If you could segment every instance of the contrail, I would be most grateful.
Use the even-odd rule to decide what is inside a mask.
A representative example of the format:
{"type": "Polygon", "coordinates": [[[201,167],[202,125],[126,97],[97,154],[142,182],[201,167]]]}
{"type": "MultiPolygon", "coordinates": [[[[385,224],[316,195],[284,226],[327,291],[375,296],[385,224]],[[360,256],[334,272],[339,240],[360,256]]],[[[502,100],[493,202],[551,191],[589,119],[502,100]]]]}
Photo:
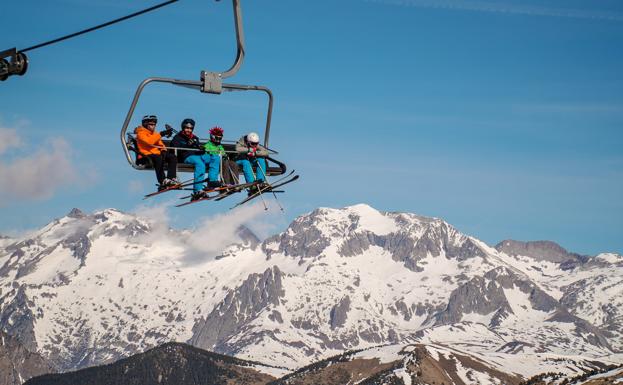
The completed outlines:
{"type": "Polygon", "coordinates": [[[365,0],[366,2],[407,7],[430,8],[467,11],[498,13],[515,14],[534,16],[541,16],[585,19],[606,20],[613,21],[623,21],[623,13],[607,11],[569,9],[565,8],[556,8],[536,6],[483,1],[459,0],[365,0]]]}

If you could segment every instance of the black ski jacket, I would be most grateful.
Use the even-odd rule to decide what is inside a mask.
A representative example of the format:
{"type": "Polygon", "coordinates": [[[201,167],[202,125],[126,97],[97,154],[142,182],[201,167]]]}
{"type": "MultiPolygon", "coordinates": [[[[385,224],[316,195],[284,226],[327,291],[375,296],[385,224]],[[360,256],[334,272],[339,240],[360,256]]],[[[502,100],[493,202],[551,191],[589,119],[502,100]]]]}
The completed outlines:
{"type": "Polygon", "coordinates": [[[189,138],[181,133],[177,133],[173,138],[170,143],[169,147],[181,148],[185,148],[192,149],[198,151],[193,151],[177,150],[178,161],[183,163],[188,155],[200,155],[204,154],[204,150],[202,145],[200,143],[198,137],[193,135],[191,138],[189,138]]]}

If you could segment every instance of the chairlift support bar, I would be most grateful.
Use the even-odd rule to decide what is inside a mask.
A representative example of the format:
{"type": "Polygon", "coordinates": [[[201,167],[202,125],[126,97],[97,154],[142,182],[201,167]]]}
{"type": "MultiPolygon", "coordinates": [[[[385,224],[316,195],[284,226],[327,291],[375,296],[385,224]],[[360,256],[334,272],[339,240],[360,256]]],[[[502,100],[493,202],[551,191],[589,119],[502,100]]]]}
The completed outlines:
{"type": "Polygon", "coordinates": [[[141,93],[146,85],[153,82],[167,83],[197,89],[204,93],[221,94],[223,90],[232,91],[246,91],[255,90],[264,92],[269,96],[268,109],[264,139],[264,143],[266,147],[268,146],[273,104],[273,96],[271,91],[267,87],[233,84],[225,84],[221,81],[236,74],[240,68],[244,59],[245,49],[244,35],[240,0],[232,0],[237,47],[237,53],[233,65],[227,70],[223,72],[200,71],[200,81],[173,79],[175,78],[152,77],[145,79],[139,86],[136,92],[120,133],[122,145],[127,159],[132,167],[138,168],[129,152],[126,139],[126,133],[141,93]]]}
{"type": "MultiPolygon", "coordinates": [[[[121,130],[120,136],[124,152],[128,161],[133,168],[140,169],[133,160],[128,148],[126,137],[127,130],[132,118],[138,101],[145,86],[151,83],[166,83],[201,90],[204,85],[202,81],[184,80],[169,78],[154,77],[146,79],[139,85],[121,130]]],[[[221,85],[223,90],[230,91],[260,91],[266,93],[268,97],[268,103],[266,123],[264,135],[264,146],[268,148],[273,105],[273,94],[267,87],[254,85],[249,85],[231,84],[223,83],[221,85]]]]}

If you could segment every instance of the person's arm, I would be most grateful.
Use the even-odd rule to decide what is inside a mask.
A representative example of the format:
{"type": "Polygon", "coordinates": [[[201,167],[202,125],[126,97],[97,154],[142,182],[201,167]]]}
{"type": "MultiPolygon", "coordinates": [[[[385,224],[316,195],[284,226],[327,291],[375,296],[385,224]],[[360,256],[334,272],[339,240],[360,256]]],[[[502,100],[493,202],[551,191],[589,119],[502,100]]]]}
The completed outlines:
{"type": "Polygon", "coordinates": [[[149,133],[144,130],[138,130],[137,135],[137,141],[139,141],[146,145],[150,146],[154,146],[158,145],[159,141],[161,144],[161,138],[159,134],[153,135],[149,135],[149,133]]]}
{"type": "Polygon", "coordinates": [[[179,135],[175,135],[171,141],[170,143],[170,147],[180,148],[184,147],[183,146],[181,139],[179,135]]]}
{"type": "Polygon", "coordinates": [[[268,150],[264,147],[260,145],[258,145],[256,152],[256,156],[261,157],[268,157],[269,155],[269,154],[268,150]]]}
{"type": "Polygon", "coordinates": [[[242,139],[236,143],[236,147],[235,148],[237,153],[242,154],[247,154],[249,150],[249,148],[244,144],[244,140],[242,139]]]}

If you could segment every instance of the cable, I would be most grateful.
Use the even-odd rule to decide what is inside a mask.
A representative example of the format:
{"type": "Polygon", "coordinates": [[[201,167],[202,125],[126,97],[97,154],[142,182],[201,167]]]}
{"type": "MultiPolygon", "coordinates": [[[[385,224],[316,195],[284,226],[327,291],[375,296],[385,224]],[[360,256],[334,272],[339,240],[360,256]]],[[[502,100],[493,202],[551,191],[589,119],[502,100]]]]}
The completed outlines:
{"type": "Polygon", "coordinates": [[[143,14],[157,9],[176,2],[180,0],[170,0],[163,3],[157,5],[134,13],[114,20],[108,22],[97,26],[93,27],[59,38],[24,49],[19,52],[25,52],[46,46],[80,35],[123,21],[143,14]]]}

